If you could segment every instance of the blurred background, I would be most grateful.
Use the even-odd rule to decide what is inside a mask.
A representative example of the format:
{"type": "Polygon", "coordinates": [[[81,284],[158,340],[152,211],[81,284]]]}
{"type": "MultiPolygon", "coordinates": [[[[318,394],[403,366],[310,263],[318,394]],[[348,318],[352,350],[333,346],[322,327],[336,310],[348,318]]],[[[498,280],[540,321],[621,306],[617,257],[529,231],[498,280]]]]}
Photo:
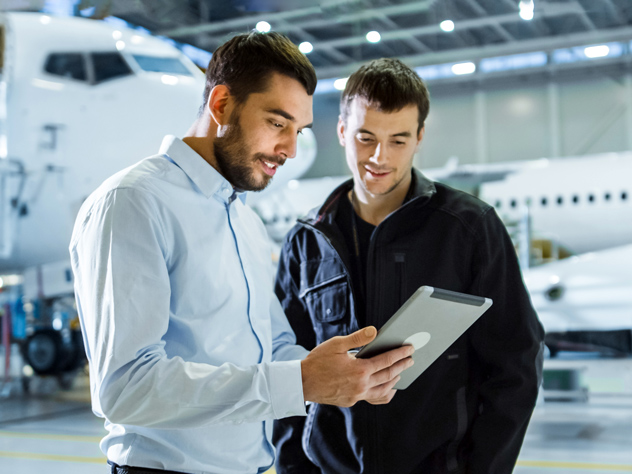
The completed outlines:
{"type": "Polygon", "coordinates": [[[275,265],[281,240],[296,221],[350,176],[336,134],[340,94],[348,75],[370,59],[396,56],[415,69],[430,87],[431,105],[425,136],[414,164],[431,178],[471,192],[495,207],[513,237],[530,295],[546,331],[547,354],[543,386],[515,473],[632,472],[632,119],[632,1],[623,0],[176,0],[0,0],[0,471],[5,472],[104,472],[104,458],[97,446],[104,426],[91,412],[86,363],[77,319],[67,250],[74,219],[83,200],[109,175],[157,151],[164,134],[184,135],[201,105],[205,68],[215,48],[234,35],[249,31],[278,31],[288,35],[315,66],[319,82],[314,98],[314,127],[300,137],[297,158],[288,161],[265,192],[249,194],[248,202],[266,224],[272,245],[271,265],[275,265]]]}

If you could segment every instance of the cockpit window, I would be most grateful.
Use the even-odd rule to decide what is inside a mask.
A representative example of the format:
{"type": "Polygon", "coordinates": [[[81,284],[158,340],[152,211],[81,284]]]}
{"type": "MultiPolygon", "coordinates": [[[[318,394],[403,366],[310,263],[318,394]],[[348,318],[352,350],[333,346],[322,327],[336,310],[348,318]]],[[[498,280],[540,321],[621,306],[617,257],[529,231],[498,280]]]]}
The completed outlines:
{"type": "Polygon", "coordinates": [[[144,70],[150,72],[156,72],[168,74],[174,74],[178,75],[193,76],[187,68],[178,58],[172,57],[162,57],[143,55],[132,55],[140,67],[144,70]]]}
{"type": "Polygon", "coordinates": [[[121,55],[116,52],[102,52],[98,53],[91,53],[91,57],[94,69],[94,80],[96,84],[107,80],[132,74],[132,71],[121,55]]]}
{"type": "Polygon", "coordinates": [[[83,55],[79,53],[53,53],[48,56],[45,65],[45,71],[51,74],[77,80],[87,81],[86,68],[83,55]]]}

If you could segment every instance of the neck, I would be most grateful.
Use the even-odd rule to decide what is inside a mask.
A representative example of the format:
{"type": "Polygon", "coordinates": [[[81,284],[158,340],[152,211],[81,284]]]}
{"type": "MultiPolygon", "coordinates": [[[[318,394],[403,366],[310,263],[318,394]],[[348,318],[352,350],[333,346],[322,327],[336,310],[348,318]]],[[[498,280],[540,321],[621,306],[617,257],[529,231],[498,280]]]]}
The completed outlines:
{"type": "Polygon", "coordinates": [[[355,212],[365,221],[377,226],[390,214],[396,210],[402,205],[407,194],[411,183],[411,179],[409,175],[408,179],[404,180],[398,184],[396,188],[385,194],[378,195],[369,193],[361,186],[356,183],[350,195],[355,212]]]}
{"type": "Polygon", "coordinates": [[[212,137],[216,136],[213,129],[212,130],[214,122],[211,121],[207,113],[198,118],[192,125],[182,140],[212,166],[219,172],[218,166],[215,157],[212,137]]]}

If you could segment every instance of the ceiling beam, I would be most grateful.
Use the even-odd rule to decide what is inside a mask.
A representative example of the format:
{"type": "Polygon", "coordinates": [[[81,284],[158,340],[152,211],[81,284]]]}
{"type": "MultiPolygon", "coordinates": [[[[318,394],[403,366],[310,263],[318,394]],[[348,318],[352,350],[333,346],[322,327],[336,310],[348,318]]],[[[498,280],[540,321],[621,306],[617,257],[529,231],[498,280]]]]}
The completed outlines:
{"type": "MultiPolygon", "coordinates": [[[[456,21],[454,32],[496,25],[499,23],[519,22],[524,21],[515,13],[505,14],[465,20],[456,21]]],[[[451,34],[443,32],[438,24],[433,24],[409,28],[405,28],[381,33],[382,41],[394,40],[413,35],[417,36],[443,34],[451,34]]],[[[539,14],[543,17],[553,17],[579,13],[583,11],[580,5],[576,1],[562,4],[543,4],[539,14]]],[[[347,47],[365,43],[366,39],[364,35],[356,35],[356,36],[340,38],[332,40],[321,41],[314,45],[314,49],[333,47],[347,47]]]]}
{"type": "Polygon", "coordinates": [[[276,31],[278,29],[274,27],[275,22],[283,20],[287,21],[291,20],[294,26],[302,28],[317,28],[331,26],[332,24],[351,23],[378,18],[382,16],[403,15],[427,11],[439,0],[424,0],[400,5],[372,8],[345,14],[337,15],[332,13],[327,9],[321,9],[321,7],[313,7],[274,13],[259,13],[248,16],[220,22],[207,23],[183,27],[157,32],[156,34],[174,38],[202,33],[218,33],[243,28],[251,27],[260,20],[264,20],[270,23],[276,31]],[[322,18],[299,21],[303,17],[310,17],[321,14],[322,18]]]}
{"type": "MultiPolygon", "coordinates": [[[[565,35],[527,40],[504,44],[454,50],[399,57],[412,67],[467,61],[477,61],[484,58],[510,55],[538,51],[544,51],[549,52],[555,49],[602,43],[613,41],[628,41],[632,35],[632,25],[608,30],[596,30],[592,32],[584,32],[565,35]]],[[[320,68],[316,71],[319,78],[344,77],[358,69],[365,62],[357,62],[340,67],[320,68]]]]}

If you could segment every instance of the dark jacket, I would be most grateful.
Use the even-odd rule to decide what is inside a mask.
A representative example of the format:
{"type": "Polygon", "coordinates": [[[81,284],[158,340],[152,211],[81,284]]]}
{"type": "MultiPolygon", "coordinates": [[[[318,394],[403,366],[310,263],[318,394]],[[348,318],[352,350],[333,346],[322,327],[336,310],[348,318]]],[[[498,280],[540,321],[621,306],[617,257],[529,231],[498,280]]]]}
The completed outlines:
{"type": "MultiPolygon", "coordinates": [[[[277,474],[434,473],[503,474],[512,473],[536,399],[541,375],[543,331],[525,289],[512,242],[493,208],[472,196],[427,179],[415,169],[409,199],[379,225],[372,236],[366,268],[366,323],[380,328],[419,286],[425,285],[492,298],[495,304],[406,390],[399,391],[388,405],[374,406],[362,401],[350,408],[311,404],[307,418],[295,417],[275,421],[274,440],[278,450],[277,474]]],[[[348,273],[349,257],[343,236],[334,221],[338,205],[354,184],[350,180],[334,190],[321,208],[300,221],[288,234],[282,250],[275,290],[300,343],[309,349],[335,335],[345,335],[359,329],[354,312],[354,290],[348,273]]]]}

